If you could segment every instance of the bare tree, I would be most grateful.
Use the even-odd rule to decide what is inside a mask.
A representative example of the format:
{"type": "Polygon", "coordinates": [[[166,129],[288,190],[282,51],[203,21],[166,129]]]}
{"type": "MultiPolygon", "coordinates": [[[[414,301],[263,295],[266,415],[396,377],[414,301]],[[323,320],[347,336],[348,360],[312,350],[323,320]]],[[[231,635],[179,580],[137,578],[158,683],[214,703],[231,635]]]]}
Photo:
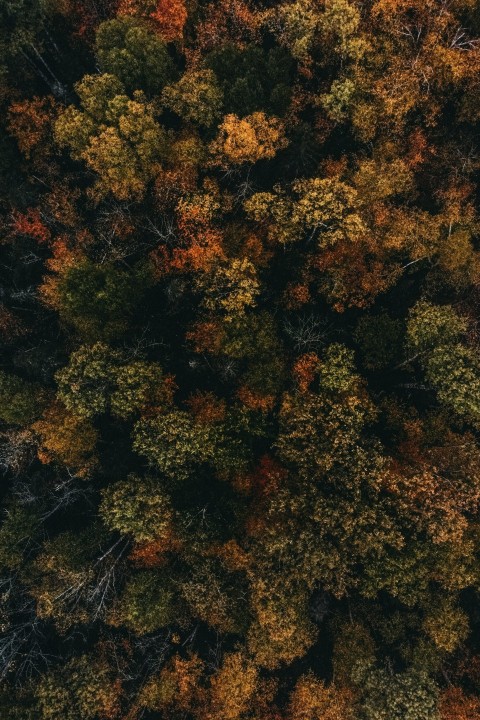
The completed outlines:
{"type": "Polygon", "coordinates": [[[298,317],[295,322],[285,321],[284,326],[284,330],[294,343],[295,349],[299,351],[305,351],[313,347],[323,345],[326,343],[331,327],[328,321],[313,314],[298,317]]]}

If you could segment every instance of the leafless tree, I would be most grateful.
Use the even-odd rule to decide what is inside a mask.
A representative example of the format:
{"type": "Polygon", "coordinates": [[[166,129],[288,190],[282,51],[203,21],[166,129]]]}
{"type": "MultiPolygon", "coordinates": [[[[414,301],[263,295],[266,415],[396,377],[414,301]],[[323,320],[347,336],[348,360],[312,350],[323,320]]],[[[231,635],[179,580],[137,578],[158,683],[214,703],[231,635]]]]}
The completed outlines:
{"type": "Polygon", "coordinates": [[[34,603],[32,599],[25,594],[14,576],[5,576],[0,578],[0,680],[4,680],[8,676],[13,675],[16,682],[22,682],[45,670],[53,658],[46,650],[44,626],[41,620],[36,616],[34,603]]]}
{"type": "Polygon", "coordinates": [[[316,346],[320,346],[326,343],[331,327],[328,321],[313,314],[299,317],[294,322],[287,320],[284,324],[284,332],[291,338],[294,343],[295,349],[299,351],[305,351],[316,346]]]}

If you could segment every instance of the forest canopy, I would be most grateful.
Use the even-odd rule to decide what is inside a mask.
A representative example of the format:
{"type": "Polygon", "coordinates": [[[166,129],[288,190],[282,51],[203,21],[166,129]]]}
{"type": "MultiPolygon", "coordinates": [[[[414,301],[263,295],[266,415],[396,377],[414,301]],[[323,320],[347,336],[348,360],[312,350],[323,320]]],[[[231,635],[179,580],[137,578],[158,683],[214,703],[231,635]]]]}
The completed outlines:
{"type": "Polygon", "coordinates": [[[0,4],[0,712],[1,720],[480,720],[480,4],[477,0],[3,0],[0,4]]]}

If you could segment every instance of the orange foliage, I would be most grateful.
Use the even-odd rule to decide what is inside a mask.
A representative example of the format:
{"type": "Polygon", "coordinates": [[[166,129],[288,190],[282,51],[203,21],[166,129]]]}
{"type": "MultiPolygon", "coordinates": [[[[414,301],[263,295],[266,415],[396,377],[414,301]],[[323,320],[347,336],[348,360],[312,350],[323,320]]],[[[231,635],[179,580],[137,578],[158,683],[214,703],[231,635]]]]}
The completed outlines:
{"type": "Polygon", "coordinates": [[[222,544],[213,546],[209,549],[209,553],[221,559],[229,570],[234,571],[240,571],[244,570],[249,566],[250,562],[248,555],[238,544],[236,540],[232,539],[222,544]]]}
{"type": "Polygon", "coordinates": [[[173,209],[180,198],[188,193],[193,192],[196,186],[197,173],[194,165],[186,164],[182,167],[169,169],[161,169],[155,180],[155,194],[160,210],[173,209]]]}
{"type": "Polygon", "coordinates": [[[283,122],[277,118],[268,116],[263,112],[255,112],[250,115],[240,118],[234,114],[225,115],[219,130],[219,134],[210,147],[213,158],[213,165],[218,164],[222,167],[228,168],[230,164],[254,163],[260,160],[272,159],[278,151],[287,147],[288,141],[285,136],[285,127],[283,122]]]}
{"type": "Polygon", "coordinates": [[[81,251],[77,248],[72,248],[67,236],[61,236],[52,243],[52,248],[53,256],[45,262],[46,267],[56,274],[44,276],[42,283],[39,288],[40,297],[45,304],[53,307],[57,307],[59,302],[58,291],[59,276],[70,268],[74,266],[82,259],[83,255],[81,251]]]}
{"type": "Polygon", "coordinates": [[[480,699],[476,697],[465,695],[461,688],[453,686],[449,686],[441,695],[440,702],[440,716],[441,720],[480,720],[480,699]]]}
{"type": "Polygon", "coordinates": [[[222,0],[218,2],[210,3],[206,9],[204,21],[197,25],[197,47],[203,53],[214,49],[223,43],[226,36],[240,44],[255,39],[258,35],[261,19],[250,7],[248,3],[241,0],[222,0]]]}
{"type": "Polygon", "coordinates": [[[211,268],[214,263],[225,258],[223,247],[223,233],[219,230],[211,227],[205,208],[194,203],[183,204],[179,203],[177,210],[177,221],[179,236],[183,246],[175,248],[170,252],[162,245],[152,252],[150,256],[159,276],[173,272],[197,272],[206,271],[211,268]]]}
{"type": "Polygon", "coordinates": [[[178,40],[182,38],[184,26],[187,19],[187,12],[185,0],[156,0],[152,2],[148,0],[121,0],[118,11],[118,15],[127,15],[142,16],[150,20],[155,28],[167,42],[178,40]]]}
{"type": "Polygon", "coordinates": [[[50,96],[42,98],[36,97],[11,104],[8,111],[8,130],[15,138],[22,154],[29,160],[35,149],[42,145],[42,151],[45,152],[45,142],[48,138],[54,117],[55,100],[50,96]]]}
{"type": "Polygon", "coordinates": [[[408,151],[406,157],[405,157],[408,167],[414,170],[418,169],[425,161],[432,151],[428,144],[425,134],[421,128],[416,128],[411,134],[408,139],[409,143],[408,151]]]}
{"type": "Polygon", "coordinates": [[[313,381],[320,362],[318,355],[314,352],[310,352],[302,355],[296,361],[293,368],[293,373],[295,381],[301,393],[307,393],[313,381]]]}
{"type": "Polygon", "coordinates": [[[213,393],[197,391],[191,395],[187,401],[188,406],[198,422],[204,424],[208,424],[224,420],[226,412],[226,405],[225,401],[217,398],[213,393]]]}
{"type": "Polygon", "coordinates": [[[272,251],[266,249],[260,238],[256,235],[250,234],[246,239],[243,245],[243,254],[257,267],[266,267],[274,255],[272,251]]]}
{"type": "Polygon", "coordinates": [[[172,536],[167,538],[162,537],[161,540],[148,541],[136,543],[128,557],[137,567],[146,568],[164,567],[167,562],[166,552],[178,552],[181,547],[181,542],[172,536]]]}
{"type": "Polygon", "coordinates": [[[49,229],[42,220],[40,212],[37,208],[28,208],[25,214],[15,210],[12,213],[12,224],[11,226],[13,234],[24,235],[34,238],[39,244],[46,244],[50,240],[51,234],[49,229]]]}
{"type": "Polygon", "coordinates": [[[156,10],[149,15],[158,27],[160,33],[166,41],[170,41],[177,40],[182,38],[184,26],[187,19],[187,12],[184,0],[158,0],[156,10]]]}
{"type": "Polygon", "coordinates": [[[55,403],[44,411],[42,419],[32,425],[32,429],[40,436],[41,440],[38,451],[38,457],[42,463],[47,464],[53,461],[58,461],[75,470],[80,475],[86,475],[95,463],[94,451],[97,439],[97,432],[84,418],[80,418],[72,414],[60,403],[55,403]]]}
{"type": "Polygon", "coordinates": [[[268,412],[273,409],[275,402],[275,397],[272,395],[263,395],[244,385],[237,390],[237,396],[242,403],[249,409],[264,412],[268,412]]]}
{"type": "Polygon", "coordinates": [[[186,332],[186,339],[193,343],[195,352],[200,353],[220,353],[223,340],[223,331],[220,323],[213,321],[207,321],[195,324],[190,331],[186,332]]]}
{"type": "Polygon", "coordinates": [[[220,718],[224,720],[239,720],[251,705],[259,685],[259,675],[257,667],[246,657],[239,653],[231,653],[224,656],[223,665],[211,679],[211,684],[209,696],[209,705],[206,720],[216,720],[220,718]]]}
{"type": "Polygon", "coordinates": [[[46,205],[50,214],[56,222],[70,228],[78,227],[81,223],[79,215],[75,206],[75,203],[81,195],[81,191],[77,188],[67,189],[64,184],[57,183],[53,185],[52,191],[45,196],[46,205]]]}
{"type": "Polygon", "coordinates": [[[392,462],[392,472],[387,474],[384,479],[385,488],[396,496],[396,502],[399,508],[403,510],[416,519],[418,523],[426,528],[434,543],[460,542],[467,527],[467,520],[464,513],[475,511],[480,503],[480,488],[478,484],[473,483],[471,487],[463,487],[458,483],[451,482],[435,469],[421,467],[415,472],[408,468],[403,468],[392,462]]]}
{"type": "Polygon", "coordinates": [[[396,282],[401,271],[399,265],[388,265],[382,255],[382,247],[375,248],[372,237],[372,245],[360,243],[342,242],[337,243],[335,247],[324,249],[321,255],[317,256],[314,265],[320,272],[328,274],[328,279],[321,288],[332,303],[332,307],[338,312],[342,312],[349,307],[365,308],[371,305],[377,296],[385,291],[396,282]]]}
{"type": "Polygon", "coordinates": [[[296,309],[309,302],[311,299],[310,291],[308,285],[304,283],[288,283],[284,293],[284,299],[286,308],[291,310],[296,309]]]}
{"type": "Polygon", "coordinates": [[[220,231],[209,226],[204,214],[203,208],[190,204],[187,209],[180,208],[178,215],[178,226],[180,235],[183,241],[190,244],[186,249],[177,248],[172,252],[171,268],[182,272],[188,270],[196,272],[206,270],[216,261],[225,258],[222,243],[223,237],[220,231]]]}
{"type": "Polygon", "coordinates": [[[280,465],[277,460],[267,454],[262,456],[258,465],[253,472],[246,475],[237,476],[234,481],[235,490],[257,496],[268,496],[274,494],[285,482],[287,475],[287,470],[280,465]]]}
{"type": "Polygon", "coordinates": [[[297,683],[291,697],[289,719],[294,720],[353,720],[355,716],[353,708],[353,694],[347,688],[337,688],[333,685],[327,686],[310,673],[301,677],[297,683]]]}
{"type": "Polygon", "coordinates": [[[185,659],[175,654],[162,670],[159,676],[151,678],[142,689],[140,697],[140,703],[151,710],[162,711],[173,710],[188,713],[199,707],[203,699],[203,694],[200,682],[203,672],[203,663],[195,654],[185,659]]]}

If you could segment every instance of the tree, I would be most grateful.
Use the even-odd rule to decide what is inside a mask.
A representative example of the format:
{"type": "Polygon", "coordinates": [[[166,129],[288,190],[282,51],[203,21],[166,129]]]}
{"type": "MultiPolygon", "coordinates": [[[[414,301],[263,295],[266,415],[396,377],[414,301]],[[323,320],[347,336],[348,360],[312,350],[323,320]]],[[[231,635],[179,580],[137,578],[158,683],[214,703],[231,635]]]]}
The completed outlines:
{"type": "Polygon", "coordinates": [[[476,399],[478,394],[476,390],[480,382],[480,360],[475,350],[457,341],[466,335],[467,327],[466,320],[457,314],[451,306],[439,307],[421,301],[411,310],[407,326],[407,346],[414,353],[413,358],[417,358],[424,370],[426,378],[436,392],[439,401],[459,416],[475,425],[479,422],[479,410],[476,399]]]}
{"type": "Polygon", "coordinates": [[[214,453],[214,440],[210,428],[194,422],[188,413],[177,409],[153,418],[142,419],[135,425],[133,446],[134,450],[145,456],[158,467],[160,471],[173,478],[181,478],[187,476],[193,465],[212,460],[214,453]]]}
{"type": "Polygon", "coordinates": [[[182,620],[182,610],[166,577],[155,570],[145,570],[133,574],[128,580],[122,592],[117,598],[117,602],[110,613],[109,622],[115,626],[124,625],[138,635],[148,634],[182,620]]]}
{"type": "Polygon", "coordinates": [[[211,272],[198,277],[196,284],[199,290],[203,292],[203,303],[208,311],[221,311],[227,323],[240,319],[247,309],[255,306],[260,287],[255,266],[247,258],[243,259],[234,259],[230,261],[215,265],[211,272]]]}
{"type": "Polygon", "coordinates": [[[175,385],[171,377],[164,376],[162,369],[158,363],[139,360],[126,363],[118,367],[115,376],[116,386],[110,401],[112,413],[121,418],[128,418],[140,412],[144,412],[151,408],[163,408],[171,403],[175,385]]]}
{"type": "Polygon", "coordinates": [[[267,160],[273,158],[278,151],[286,147],[288,143],[284,135],[284,127],[281,121],[273,117],[268,117],[262,112],[256,112],[241,119],[237,116],[232,114],[226,115],[219,129],[219,135],[212,144],[210,148],[214,164],[218,163],[227,167],[231,164],[255,163],[261,160],[267,160]]]}
{"type": "Polygon", "coordinates": [[[59,462],[81,475],[89,473],[96,464],[95,449],[98,438],[98,433],[89,421],[82,417],[77,416],[71,413],[60,403],[55,403],[45,410],[41,419],[36,421],[32,426],[32,430],[40,436],[40,442],[38,452],[39,457],[42,462],[47,463],[54,461],[59,462]]]}
{"type": "Polygon", "coordinates": [[[196,654],[183,659],[179,654],[175,654],[171,659],[162,669],[158,676],[151,677],[142,690],[140,698],[140,704],[152,711],[174,713],[179,710],[185,712],[193,712],[203,706],[204,700],[204,692],[201,683],[204,670],[204,663],[196,654]]]}
{"type": "Polygon", "coordinates": [[[149,95],[158,94],[167,83],[173,78],[174,68],[165,44],[144,22],[133,17],[125,16],[109,20],[100,25],[96,34],[95,50],[102,71],[117,77],[129,92],[137,90],[143,90],[149,95]]]}
{"type": "Polygon", "coordinates": [[[364,698],[362,705],[362,710],[366,720],[391,720],[403,718],[407,720],[437,720],[438,716],[437,706],[438,698],[438,689],[433,680],[421,672],[417,673],[412,671],[400,674],[392,674],[382,669],[369,669],[361,680],[361,685],[364,698]]]}
{"type": "Polygon", "coordinates": [[[187,19],[187,11],[184,0],[121,0],[118,12],[121,15],[126,15],[139,16],[148,19],[166,42],[181,40],[185,23],[187,19]]]}
{"type": "Polygon", "coordinates": [[[101,339],[107,342],[123,334],[128,326],[129,320],[141,299],[148,277],[139,269],[129,272],[110,263],[100,266],[86,259],[67,269],[65,273],[59,277],[57,286],[59,315],[69,325],[73,326],[80,336],[88,342],[101,339]]]}
{"type": "Polygon", "coordinates": [[[51,132],[56,113],[55,101],[51,95],[43,98],[37,97],[19,102],[15,102],[10,105],[8,112],[8,130],[16,139],[19,149],[26,159],[35,158],[37,163],[46,156],[50,157],[53,151],[51,132]]]}
{"type": "Polygon", "coordinates": [[[187,122],[195,122],[202,126],[210,127],[220,119],[223,100],[223,94],[213,71],[206,69],[184,73],[177,83],[164,88],[162,95],[162,103],[187,122]]]}
{"type": "Polygon", "coordinates": [[[58,397],[70,411],[82,417],[87,417],[106,412],[108,408],[109,397],[115,386],[114,370],[121,364],[121,354],[102,343],[97,343],[91,346],[83,345],[70,356],[69,364],[57,372],[58,397]]]}
{"type": "Polygon", "coordinates": [[[269,670],[274,670],[284,665],[288,665],[304,655],[316,642],[318,635],[318,629],[310,619],[307,612],[308,602],[308,590],[304,585],[296,586],[292,583],[287,586],[271,574],[266,574],[262,567],[263,577],[252,578],[252,598],[251,602],[254,618],[249,628],[247,639],[247,647],[258,665],[269,670]]]}
{"type": "Polygon", "coordinates": [[[100,506],[100,514],[108,528],[133,537],[137,543],[148,541],[168,541],[171,535],[174,515],[169,498],[162,489],[158,481],[151,478],[141,478],[135,475],[130,475],[128,479],[110,485],[102,491],[102,502],[100,506]]]}
{"type": "Polygon", "coordinates": [[[440,700],[440,716],[441,720],[474,720],[480,711],[480,703],[477,697],[466,694],[460,687],[450,686],[441,693],[440,700]]]}
{"type": "Polygon", "coordinates": [[[345,239],[354,242],[359,240],[362,234],[366,232],[365,224],[359,212],[358,194],[354,188],[335,179],[325,178],[315,178],[297,181],[292,184],[293,197],[289,195],[279,187],[275,193],[256,193],[245,202],[245,210],[255,221],[268,223],[272,238],[284,244],[300,240],[310,232],[312,237],[316,237],[320,247],[327,247],[345,239]]]}
{"type": "MultiPolygon", "coordinates": [[[[224,565],[215,558],[203,557],[192,553],[189,563],[178,580],[181,595],[189,611],[191,620],[196,622],[201,621],[219,633],[238,634],[244,631],[248,623],[249,617],[248,608],[245,601],[246,585],[241,574],[227,571],[224,565]]],[[[196,538],[190,536],[189,540],[195,542],[196,538]]],[[[200,537],[200,546],[204,544],[200,537]]]]}
{"type": "Polygon", "coordinates": [[[52,621],[59,632],[65,635],[74,625],[85,624],[106,618],[108,609],[114,599],[116,583],[121,575],[122,559],[126,549],[126,542],[114,542],[108,545],[103,529],[96,525],[92,525],[77,532],[62,532],[51,540],[45,542],[40,552],[30,566],[26,580],[29,593],[35,600],[38,617],[52,621]]]}
{"type": "Polygon", "coordinates": [[[205,718],[216,718],[221,717],[227,720],[239,720],[250,707],[259,688],[260,680],[258,669],[250,659],[238,652],[226,654],[223,659],[222,667],[212,678],[210,686],[208,707],[205,718]]]}
{"type": "Polygon", "coordinates": [[[458,315],[451,306],[437,306],[421,300],[410,310],[406,336],[409,350],[414,354],[426,353],[431,351],[440,345],[449,345],[464,336],[467,330],[467,325],[465,319],[458,315]]]}
{"type": "Polygon", "coordinates": [[[338,689],[333,686],[328,687],[311,673],[300,677],[290,697],[289,710],[289,719],[294,720],[347,720],[356,716],[353,695],[348,689],[338,689]]]}
{"type": "Polygon", "coordinates": [[[20,425],[27,424],[39,416],[46,399],[46,394],[38,385],[24,380],[16,375],[6,373],[0,369],[0,419],[7,424],[20,425]]]}
{"type": "Polygon", "coordinates": [[[166,133],[154,118],[154,109],[141,92],[135,92],[133,101],[126,95],[121,81],[112,74],[95,75],[85,76],[75,87],[81,101],[82,111],[71,105],[60,115],[55,124],[55,137],[59,147],[69,147],[74,160],[84,160],[89,168],[97,174],[94,196],[100,199],[111,193],[120,201],[144,196],[147,184],[156,176],[166,152],[166,133]]]}
{"type": "Polygon", "coordinates": [[[165,377],[158,363],[141,361],[128,361],[125,355],[101,342],[91,345],[83,345],[70,356],[69,364],[57,373],[58,396],[70,411],[82,417],[90,417],[109,412],[118,417],[126,419],[150,408],[159,409],[171,403],[174,384],[171,377],[165,377]]]}
{"type": "Polygon", "coordinates": [[[441,345],[434,350],[425,365],[425,376],[437,393],[438,400],[448,408],[478,428],[480,421],[480,406],[478,402],[480,387],[480,359],[475,351],[458,343],[452,346],[441,345]]]}
{"type": "Polygon", "coordinates": [[[51,672],[43,677],[37,688],[37,701],[42,720],[55,720],[60,716],[68,720],[92,720],[97,716],[113,719],[120,716],[121,706],[120,702],[121,692],[121,685],[113,679],[111,670],[107,666],[96,659],[92,662],[92,658],[87,655],[83,655],[70,661],[66,665],[51,672]]]}

